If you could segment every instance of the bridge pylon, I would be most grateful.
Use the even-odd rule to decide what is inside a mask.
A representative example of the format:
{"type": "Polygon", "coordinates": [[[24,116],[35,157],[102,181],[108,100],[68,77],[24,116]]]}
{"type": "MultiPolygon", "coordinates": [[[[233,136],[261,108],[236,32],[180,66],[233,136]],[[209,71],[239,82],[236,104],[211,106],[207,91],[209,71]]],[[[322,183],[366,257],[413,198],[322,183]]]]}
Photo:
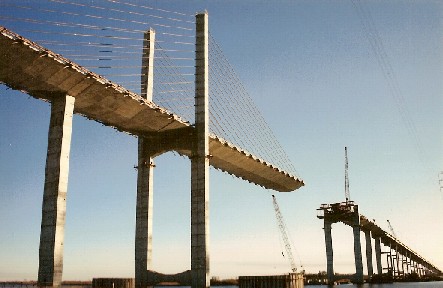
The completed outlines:
{"type": "MultiPolygon", "coordinates": [[[[154,157],[167,151],[179,148],[191,150],[191,272],[190,270],[192,288],[202,288],[209,287],[210,283],[209,256],[209,163],[210,159],[209,150],[209,109],[208,100],[209,96],[208,35],[208,13],[201,13],[196,15],[195,89],[195,130],[181,129],[165,133],[152,133],[148,135],[139,137],[138,159],[137,201],[136,224],[135,257],[135,284],[136,288],[149,286],[155,274],[151,273],[152,249],[152,233],[153,185],[153,179],[154,157]]],[[[141,81],[142,95],[146,99],[152,102],[155,33],[152,29],[145,33],[142,62],[142,77],[141,81]]]]}
{"type": "MultiPolygon", "coordinates": [[[[153,196],[154,192],[153,188],[154,162],[155,151],[151,148],[155,147],[147,138],[139,137],[138,142],[137,186],[136,215],[135,246],[135,287],[139,288],[147,286],[148,278],[146,271],[151,269],[152,255],[153,196]]],[[[153,98],[153,77],[155,37],[155,31],[150,29],[144,33],[141,76],[141,96],[151,102],[153,98]]]]}

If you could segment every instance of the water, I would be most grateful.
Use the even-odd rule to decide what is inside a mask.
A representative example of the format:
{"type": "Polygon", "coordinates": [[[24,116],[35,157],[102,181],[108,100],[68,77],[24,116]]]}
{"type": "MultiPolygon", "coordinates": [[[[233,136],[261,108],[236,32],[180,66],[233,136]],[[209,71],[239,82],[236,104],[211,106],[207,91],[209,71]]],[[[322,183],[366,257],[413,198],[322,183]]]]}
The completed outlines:
{"type": "MultiPolygon", "coordinates": [[[[439,281],[437,282],[405,282],[401,283],[379,284],[359,284],[361,285],[353,284],[346,284],[334,286],[331,287],[344,288],[349,287],[349,288],[353,287],[364,288],[403,288],[401,287],[410,288],[443,288],[443,281],[439,281]]],[[[305,285],[306,288],[327,288],[330,286],[324,285],[305,285]]],[[[161,288],[190,288],[190,286],[154,286],[161,288]]],[[[238,286],[211,286],[217,288],[238,288],[238,286]]],[[[65,288],[70,288],[68,287],[62,287],[65,288]]]]}
{"type": "MultiPolygon", "coordinates": [[[[349,284],[334,286],[333,287],[344,287],[373,288],[400,288],[404,287],[409,288],[443,288],[443,281],[440,281],[436,282],[410,282],[383,284],[364,284],[360,285],[354,284],[349,284]]],[[[305,285],[305,287],[310,288],[319,288],[321,287],[324,288],[329,286],[321,285],[305,285]]]]}
{"type": "MultiPolygon", "coordinates": [[[[363,284],[359,285],[355,284],[348,284],[333,286],[334,287],[339,287],[343,288],[347,287],[370,288],[403,288],[401,287],[410,288],[443,288],[443,281],[436,282],[414,282],[383,284],[363,284]]],[[[37,285],[18,285],[0,284],[0,288],[37,288],[37,285]]],[[[62,285],[62,288],[91,288],[91,286],[71,285],[62,285]]],[[[190,288],[190,286],[154,286],[160,288],[190,288]]],[[[326,288],[329,286],[323,285],[305,285],[306,288],[326,288]]],[[[238,286],[212,286],[218,288],[238,288],[238,286]]]]}

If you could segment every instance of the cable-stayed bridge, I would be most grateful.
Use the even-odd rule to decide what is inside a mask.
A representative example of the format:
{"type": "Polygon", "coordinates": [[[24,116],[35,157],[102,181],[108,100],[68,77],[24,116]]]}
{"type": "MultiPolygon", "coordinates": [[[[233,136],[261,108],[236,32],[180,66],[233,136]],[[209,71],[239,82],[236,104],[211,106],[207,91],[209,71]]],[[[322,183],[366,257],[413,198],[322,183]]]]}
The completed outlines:
{"type": "Polygon", "coordinates": [[[191,270],[186,277],[192,280],[192,287],[209,287],[209,279],[209,165],[266,188],[281,191],[292,191],[304,185],[281,147],[221,51],[220,47],[209,33],[207,12],[191,15],[123,1],[109,0],[98,3],[51,0],[47,2],[1,2],[0,25],[0,82],[13,89],[20,90],[36,98],[51,102],[51,119],[49,129],[39,255],[39,286],[61,286],[63,266],[63,245],[72,122],[74,112],[139,138],[135,250],[135,283],[138,288],[153,285],[150,272],[152,252],[152,210],[154,157],[168,151],[175,151],[191,159],[191,270]]]}

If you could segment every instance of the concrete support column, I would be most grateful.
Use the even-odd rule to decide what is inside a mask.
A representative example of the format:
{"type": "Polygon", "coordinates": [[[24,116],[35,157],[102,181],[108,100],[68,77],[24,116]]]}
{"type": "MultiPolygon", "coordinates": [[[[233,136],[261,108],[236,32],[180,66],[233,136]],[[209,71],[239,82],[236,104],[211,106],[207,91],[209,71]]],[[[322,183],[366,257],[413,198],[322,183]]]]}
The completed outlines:
{"type": "Polygon", "coordinates": [[[366,243],[366,255],[367,265],[368,275],[369,277],[373,275],[372,253],[371,232],[369,231],[364,231],[366,243]]]}
{"type": "Polygon", "coordinates": [[[38,286],[43,287],[47,286],[56,287],[61,287],[63,264],[64,229],[66,212],[66,200],[68,183],[70,147],[72,130],[72,121],[75,98],[67,95],[61,95],[53,98],[51,105],[51,114],[48,138],[48,146],[45,173],[44,196],[43,195],[41,230],[40,238],[39,257],[38,286]]]}
{"type": "Polygon", "coordinates": [[[412,264],[411,255],[412,254],[408,253],[407,264],[407,270],[410,275],[412,272],[412,264]]]}
{"type": "Polygon", "coordinates": [[[399,277],[401,276],[402,272],[400,268],[401,268],[401,254],[396,251],[397,267],[397,273],[399,277]]]}
{"type": "Polygon", "coordinates": [[[395,271],[394,261],[392,253],[392,248],[390,243],[389,252],[389,262],[391,270],[391,276],[394,277],[395,277],[396,272],[395,271]]]}
{"type": "MultiPolygon", "coordinates": [[[[147,270],[151,269],[152,253],[153,192],[153,173],[154,163],[150,147],[150,142],[141,137],[138,140],[138,163],[137,186],[136,220],[135,243],[135,286],[138,288],[147,286],[148,278],[147,270]]],[[[155,31],[149,30],[144,33],[144,39],[142,59],[141,80],[141,96],[147,100],[152,101],[153,82],[153,71],[155,31]]]]}
{"type": "Polygon", "coordinates": [[[407,255],[407,263],[406,261],[407,267],[407,273],[410,274],[412,273],[412,261],[410,257],[411,255],[409,252],[407,255]]]}
{"type": "Polygon", "coordinates": [[[359,225],[355,225],[354,227],[353,225],[354,245],[355,266],[356,270],[355,281],[357,283],[363,283],[363,270],[362,257],[361,250],[360,231],[360,227],[359,225]]]}
{"type": "Polygon", "coordinates": [[[328,283],[333,285],[334,281],[334,276],[333,259],[333,255],[332,236],[331,229],[332,223],[328,221],[324,220],[324,227],[325,241],[326,247],[327,267],[327,271],[328,283]]]}
{"type": "Polygon", "coordinates": [[[358,211],[358,207],[356,204],[354,207],[354,223],[352,227],[353,229],[354,242],[354,246],[355,268],[356,268],[355,281],[357,283],[363,283],[363,271],[362,256],[361,251],[360,230],[360,216],[358,211]]]}
{"type": "Polygon", "coordinates": [[[142,138],[139,138],[138,145],[139,154],[138,159],[137,192],[136,215],[135,248],[135,286],[138,288],[147,286],[147,270],[151,268],[152,254],[152,244],[153,200],[153,170],[154,166],[153,159],[150,155],[149,150],[149,142],[142,138]]]}
{"type": "Polygon", "coordinates": [[[383,271],[381,257],[381,241],[380,237],[378,237],[374,239],[375,241],[375,251],[376,255],[377,271],[378,275],[382,275],[383,271]]]}
{"type": "Polygon", "coordinates": [[[195,93],[195,143],[191,160],[191,260],[192,282],[192,288],[205,288],[210,286],[209,239],[209,145],[208,137],[209,129],[208,91],[209,93],[208,78],[208,13],[196,14],[196,48],[195,93]]]}
{"type": "Polygon", "coordinates": [[[399,253],[399,258],[401,261],[401,272],[404,277],[405,274],[405,257],[404,255],[399,253]]]}
{"type": "Polygon", "coordinates": [[[409,274],[409,261],[408,252],[405,252],[405,255],[403,257],[403,273],[405,274],[409,274]]]}

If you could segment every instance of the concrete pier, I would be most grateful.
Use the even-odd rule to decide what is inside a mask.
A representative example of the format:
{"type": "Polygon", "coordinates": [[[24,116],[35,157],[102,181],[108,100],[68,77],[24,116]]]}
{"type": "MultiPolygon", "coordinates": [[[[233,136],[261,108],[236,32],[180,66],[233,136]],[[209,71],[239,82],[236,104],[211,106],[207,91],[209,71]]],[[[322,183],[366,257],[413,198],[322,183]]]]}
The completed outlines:
{"type": "Polygon", "coordinates": [[[373,240],[375,240],[375,252],[376,256],[377,270],[377,274],[382,276],[383,272],[381,257],[381,241],[380,237],[377,237],[373,240]]]}
{"type": "MultiPolygon", "coordinates": [[[[147,270],[151,269],[152,253],[153,192],[153,182],[154,154],[151,149],[151,143],[146,139],[140,136],[138,140],[137,191],[136,214],[135,249],[135,286],[138,288],[147,286],[148,278],[147,270]]],[[[153,95],[153,76],[154,58],[155,36],[155,32],[151,29],[144,33],[144,37],[141,74],[141,96],[151,102],[153,95]]]]}
{"type": "Polygon", "coordinates": [[[193,152],[191,159],[191,256],[192,288],[205,288],[210,286],[209,239],[209,145],[208,139],[209,131],[209,118],[208,95],[209,90],[208,75],[209,71],[208,66],[208,13],[196,14],[196,48],[195,88],[195,140],[193,152]]]}
{"type": "Polygon", "coordinates": [[[360,231],[360,227],[358,223],[357,225],[353,226],[354,244],[354,250],[355,266],[356,272],[354,281],[356,282],[354,283],[363,283],[363,270],[362,257],[361,250],[360,231]]]}
{"type": "Polygon", "coordinates": [[[427,261],[396,238],[379,227],[375,222],[368,219],[363,215],[359,214],[358,206],[352,201],[328,204],[322,204],[317,210],[317,218],[324,220],[324,227],[327,262],[327,271],[329,284],[333,282],[333,259],[331,229],[333,223],[341,222],[353,228],[355,266],[356,272],[353,282],[358,283],[363,283],[363,269],[360,234],[361,230],[365,233],[366,247],[366,257],[368,272],[368,276],[373,276],[371,281],[390,281],[405,278],[415,269],[419,273],[425,273],[438,275],[442,273],[438,268],[427,261]],[[372,260],[372,243],[371,237],[374,237],[377,268],[377,276],[374,275],[372,260]],[[382,267],[382,254],[386,254],[386,267],[382,267]],[[423,269],[421,271],[413,262],[417,260],[423,269]],[[382,252],[381,247],[382,242],[389,250],[382,252]],[[383,271],[389,275],[384,275],[383,271]]]}
{"type": "Polygon", "coordinates": [[[52,99],[51,106],[51,114],[48,138],[48,144],[45,174],[45,179],[43,200],[39,255],[38,286],[43,287],[60,287],[62,279],[63,261],[64,230],[66,213],[66,200],[68,183],[70,147],[72,130],[72,121],[75,98],[67,95],[57,95],[52,99]]]}
{"type": "Polygon", "coordinates": [[[366,248],[367,272],[369,277],[373,275],[372,253],[371,231],[364,231],[365,237],[366,248]]]}
{"type": "Polygon", "coordinates": [[[155,271],[148,270],[147,272],[149,281],[148,279],[147,285],[150,287],[155,286],[161,286],[163,282],[164,283],[174,283],[180,286],[191,286],[192,284],[192,275],[191,270],[187,270],[183,272],[175,274],[167,274],[159,273],[155,271]]]}
{"type": "Polygon", "coordinates": [[[327,267],[327,271],[328,283],[334,283],[334,276],[333,259],[333,255],[332,236],[331,229],[332,223],[328,221],[324,221],[324,227],[325,241],[326,247],[327,267]]]}

